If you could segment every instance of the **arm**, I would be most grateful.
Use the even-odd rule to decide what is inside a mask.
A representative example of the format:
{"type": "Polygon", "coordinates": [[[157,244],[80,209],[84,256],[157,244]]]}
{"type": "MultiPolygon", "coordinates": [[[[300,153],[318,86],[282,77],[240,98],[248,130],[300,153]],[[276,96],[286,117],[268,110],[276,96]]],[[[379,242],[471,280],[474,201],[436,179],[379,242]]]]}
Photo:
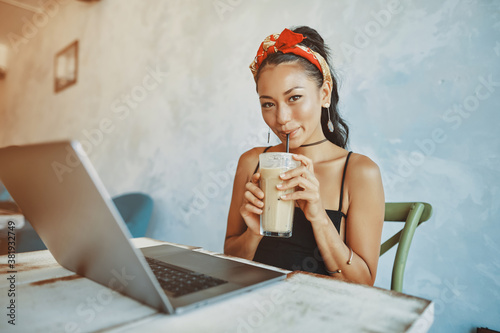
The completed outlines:
{"type": "Polygon", "coordinates": [[[340,269],[342,273],[334,273],[332,276],[358,283],[373,285],[375,280],[380,248],[381,234],[384,216],[385,202],[380,172],[377,165],[368,158],[361,155],[352,156],[349,166],[344,190],[349,202],[346,223],[346,244],[341,238],[325,211],[323,207],[319,192],[319,183],[314,174],[314,169],[311,160],[303,156],[298,156],[304,166],[287,173],[286,179],[290,179],[286,187],[298,186],[301,190],[285,197],[289,200],[295,198],[307,218],[311,223],[317,244],[327,269],[332,272],[340,269]],[[350,257],[350,248],[353,252],[353,257],[350,265],[346,264],[350,257]]]}
{"type": "Polygon", "coordinates": [[[358,155],[348,172],[348,176],[346,180],[346,187],[349,202],[346,223],[346,244],[341,240],[334,226],[329,220],[313,224],[313,228],[318,245],[328,270],[333,271],[341,269],[341,273],[334,274],[343,279],[358,283],[373,285],[375,280],[380,250],[381,236],[384,218],[385,200],[379,167],[367,157],[358,155]],[[350,256],[350,247],[353,252],[353,257],[350,265],[346,264],[350,256]]]}
{"type": "Polygon", "coordinates": [[[228,217],[226,234],[223,253],[252,260],[258,245],[263,236],[260,235],[260,215],[262,211],[259,207],[263,195],[262,191],[258,188],[258,182],[260,174],[251,175],[257,163],[259,151],[252,149],[241,156],[239,160],[234,182],[233,187],[233,192],[228,217]]]}

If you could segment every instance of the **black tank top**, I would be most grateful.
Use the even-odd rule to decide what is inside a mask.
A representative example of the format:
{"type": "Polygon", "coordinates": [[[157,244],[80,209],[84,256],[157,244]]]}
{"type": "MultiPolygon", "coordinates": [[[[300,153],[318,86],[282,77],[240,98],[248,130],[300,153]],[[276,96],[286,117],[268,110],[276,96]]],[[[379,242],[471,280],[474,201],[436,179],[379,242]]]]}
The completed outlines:
{"type": "MultiPolygon", "coordinates": [[[[267,237],[263,237],[258,246],[253,260],[255,261],[289,270],[299,270],[328,275],[326,269],[315,239],[311,223],[307,220],[304,214],[300,208],[295,207],[292,234],[291,238],[267,237]]],[[[342,217],[347,217],[342,211],[343,191],[348,160],[352,152],[348,152],[344,167],[340,191],[339,210],[325,210],[339,234],[342,217]]],[[[259,164],[254,172],[258,172],[259,164]]],[[[265,153],[270,147],[264,150],[265,153]]]]}

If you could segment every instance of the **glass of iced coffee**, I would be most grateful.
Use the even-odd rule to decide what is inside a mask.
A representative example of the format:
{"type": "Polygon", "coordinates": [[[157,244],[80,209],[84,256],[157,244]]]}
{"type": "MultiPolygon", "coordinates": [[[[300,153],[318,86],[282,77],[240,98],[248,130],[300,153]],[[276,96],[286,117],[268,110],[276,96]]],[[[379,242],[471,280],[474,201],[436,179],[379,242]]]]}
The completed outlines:
{"type": "Polygon", "coordinates": [[[265,236],[284,237],[292,237],[292,227],[295,205],[295,201],[291,200],[281,200],[280,196],[294,192],[294,188],[283,191],[277,190],[277,185],[283,182],[280,177],[280,174],[287,171],[295,168],[301,165],[301,162],[294,160],[291,153],[264,153],[259,155],[260,171],[260,187],[264,193],[264,203],[263,212],[260,218],[260,233],[265,236]]]}

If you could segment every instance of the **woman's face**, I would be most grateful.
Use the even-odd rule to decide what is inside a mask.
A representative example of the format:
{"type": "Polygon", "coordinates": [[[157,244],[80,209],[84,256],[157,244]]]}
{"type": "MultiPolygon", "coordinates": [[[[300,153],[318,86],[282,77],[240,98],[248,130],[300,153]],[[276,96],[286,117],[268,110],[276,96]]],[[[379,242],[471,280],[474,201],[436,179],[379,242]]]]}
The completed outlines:
{"type": "Polygon", "coordinates": [[[257,85],[257,90],[264,120],[282,142],[286,142],[286,135],[289,134],[290,148],[296,148],[301,145],[313,142],[324,138],[320,122],[321,112],[321,107],[330,101],[329,87],[326,83],[319,89],[313,78],[309,77],[301,65],[297,63],[284,63],[277,65],[267,65],[261,69],[257,85]]]}

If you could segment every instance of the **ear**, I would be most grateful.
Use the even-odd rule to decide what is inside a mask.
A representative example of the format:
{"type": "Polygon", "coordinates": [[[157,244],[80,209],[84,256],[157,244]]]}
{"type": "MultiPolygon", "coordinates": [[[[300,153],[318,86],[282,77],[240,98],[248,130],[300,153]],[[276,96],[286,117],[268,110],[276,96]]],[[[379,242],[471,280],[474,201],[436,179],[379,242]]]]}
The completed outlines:
{"type": "Polygon", "coordinates": [[[326,81],[324,81],[322,87],[321,86],[320,91],[321,105],[323,106],[326,104],[330,104],[331,102],[332,86],[330,82],[326,81]]]}

